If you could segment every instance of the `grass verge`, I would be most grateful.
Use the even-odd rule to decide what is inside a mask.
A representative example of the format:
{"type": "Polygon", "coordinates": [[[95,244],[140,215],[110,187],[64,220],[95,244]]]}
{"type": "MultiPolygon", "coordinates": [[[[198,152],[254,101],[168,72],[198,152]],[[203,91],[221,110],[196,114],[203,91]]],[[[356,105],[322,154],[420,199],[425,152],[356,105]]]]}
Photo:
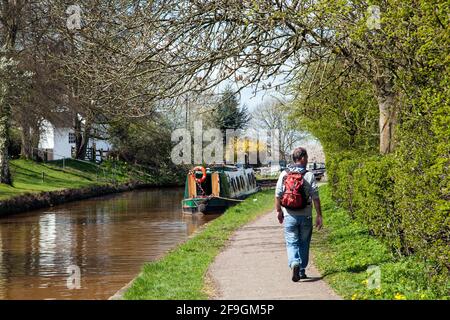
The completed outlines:
{"type": "Polygon", "coordinates": [[[4,200],[14,196],[30,193],[59,190],[69,188],[78,188],[96,184],[96,175],[89,172],[85,172],[74,166],[72,166],[68,163],[64,171],[56,165],[40,163],[26,160],[11,160],[10,165],[13,182],[12,186],[0,184],[0,200],[4,200]]]}
{"type": "Polygon", "coordinates": [[[132,180],[150,184],[159,185],[160,181],[155,177],[149,174],[138,171],[133,167],[121,162],[114,162],[106,161],[100,165],[93,163],[71,159],[65,159],[63,168],[63,160],[52,161],[44,163],[40,163],[29,160],[18,159],[10,161],[10,165],[13,182],[12,186],[0,184],[0,201],[25,194],[62,190],[65,189],[76,189],[96,185],[105,185],[113,183],[123,184],[132,180]]]}
{"type": "Polygon", "coordinates": [[[324,219],[324,229],[313,236],[312,248],[315,264],[321,272],[325,279],[336,292],[344,298],[351,299],[449,299],[449,280],[447,275],[432,275],[430,263],[422,260],[413,255],[408,257],[399,257],[391,253],[383,241],[375,237],[370,236],[367,227],[350,218],[348,212],[341,208],[337,207],[331,197],[331,193],[328,186],[322,186],[320,190],[323,215],[324,219]],[[379,289],[374,281],[378,275],[367,271],[369,265],[378,267],[380,278],[379,289]]]}
{"type": "Polygon", "coordinates": [[[158,299],[162,300],[175,299],[207,299],[208,295],[205,283],[205,276],[208,268],[234,231],[240,227],[273,208],[273,190],[265,190],[254,195],[237,205],[227,210],[223,215],[211,222],[195,236],[171,251],[160,260],[144,265],[141,275],[135,280],[130,288],[124,295],[124,299],[158,299]]]}

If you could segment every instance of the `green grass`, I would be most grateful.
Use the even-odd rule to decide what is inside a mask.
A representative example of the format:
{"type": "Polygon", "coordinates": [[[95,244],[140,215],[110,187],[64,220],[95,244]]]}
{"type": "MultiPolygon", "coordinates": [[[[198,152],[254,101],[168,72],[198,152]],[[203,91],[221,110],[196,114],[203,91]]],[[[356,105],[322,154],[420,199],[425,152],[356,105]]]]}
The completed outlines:
{"type": "Polygon", "coordinates": [[[170,252],[161,259],[144,265],[141,275],[134,281],[131,287],[125,294],[125,299],[204,299],[208,298],[205,276],[209,266],[234,231],[241,226],[251,221],[262,214],[273,208],[273,190],[266,190],[253,195],[241,203],[229,209],[221,216],[210,223],[196,235],[170,252]]]}
{"type": "Polygon", "coordinates": [[[68,159],[63,170],[62,165],[62,161],[54,161],[46,163],[39,163],[28,160],[14,160],[10,161],[10,165],[13,181],[12,186],[0,184],[0,200],[4,200],[16,196],[27,193],[32,193],[48,191],[52,191],[70,188],[72,189],[84,187],[92,185],[104,184],[110,182],[114,179],[119,182],[124,182],[130,179],[126,172],[120,167],[112,169],[106,166],[99,166],[95,164],[68,159]],[[44,181],[42,175],[44,172],[44,181]]]}
{"type": "Polygon", "coordinates": [[[329,186],[322,186],[320,190],[324,221],[324,230],[314,233],[312,245],[315,265],[318,267],[325,279],[338,294],[347,299],[448,299],[450,290],[448,275],[431,275],[431,264],[424,261],[415,256],[399,257],[391,253],[385,243],[377,238],[370,236],[367,227],[351,219],[348,212],[338,207],[331,198],[329,186]],[[378,266],[381,273],[380,288],[369,289],[367,285],[370,276],[366,269],[371,265],[378,266]]]}

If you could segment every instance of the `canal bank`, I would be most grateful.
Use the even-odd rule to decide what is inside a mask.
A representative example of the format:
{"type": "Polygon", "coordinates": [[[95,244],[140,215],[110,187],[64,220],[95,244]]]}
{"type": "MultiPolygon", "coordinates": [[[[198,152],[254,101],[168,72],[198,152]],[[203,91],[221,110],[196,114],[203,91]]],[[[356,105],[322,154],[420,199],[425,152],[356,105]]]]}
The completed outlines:
{"type": "Polygon", "coordinates": [[[152,184],[137,182],[129,182],[120,184],[98,185],[75,189],[66,189],[48,192],[43,192],[35,194],[26,194],[21,196],[17,196],[0,202],[0,217],[3,216],[25,212],[38,209],[47,208],[66,203],[83,200],[94,197],[104,196],[112,194],[141,189],[180,187],[176,184],[172,185],[156,186],[152,184]]]}
{"type": "Polygon", "coordinates": [[[65,160],[64,167],[58,167],[63,163],[40,163],[24,160],[15,160],[11,161],[13,180],[13,186],[0,185],[0,217],[2,216],[50,207],[61,204],[93,197],[128,191],[138,189],[154,187],[179,187],[180,183],[165,183],[161,185],[153,182],[149,183],[148,174],[140,172],[134,172],[131,167],[109,166],[105,168],[92,163],[75,161],[77,160],[65,160]]]}

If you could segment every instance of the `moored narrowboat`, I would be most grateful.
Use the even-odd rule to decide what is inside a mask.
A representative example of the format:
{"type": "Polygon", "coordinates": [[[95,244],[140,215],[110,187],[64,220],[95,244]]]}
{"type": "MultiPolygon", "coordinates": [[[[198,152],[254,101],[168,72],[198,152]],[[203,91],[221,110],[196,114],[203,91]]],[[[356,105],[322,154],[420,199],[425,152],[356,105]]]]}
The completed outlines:
{"type": "Polygon", "coordinates": [[[198,212],[205,213],[221,213],[227,208],[238,203],[251,194],[256,193],[259,189],[256,182],[256,177],[252,168],[239,168],[234,166],[222,165],[218,165],[206,168],[199,166],[194,168],[187,174],[186,181],[184,198],[182,201],[182,208],[184,213],[194,213],[198,212]]]}

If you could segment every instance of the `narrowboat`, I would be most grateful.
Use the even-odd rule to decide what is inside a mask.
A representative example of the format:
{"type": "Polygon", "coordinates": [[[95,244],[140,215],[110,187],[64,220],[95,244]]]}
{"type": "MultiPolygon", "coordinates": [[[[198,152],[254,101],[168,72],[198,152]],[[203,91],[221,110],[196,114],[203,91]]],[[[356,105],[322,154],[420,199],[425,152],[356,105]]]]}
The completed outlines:
{"type": "Polygon", "coordinates": [[[188,172],[186,179],[184,198],[182,201],[182,209],[184,213],[194,213],[198,212],[205,213],[221,213],[227,208],[238,203],[250,195],[259,191],[256,181],[256,177],[253,169],[226,165],[218,165],[209,167],[197,166],[188,172]]]}

